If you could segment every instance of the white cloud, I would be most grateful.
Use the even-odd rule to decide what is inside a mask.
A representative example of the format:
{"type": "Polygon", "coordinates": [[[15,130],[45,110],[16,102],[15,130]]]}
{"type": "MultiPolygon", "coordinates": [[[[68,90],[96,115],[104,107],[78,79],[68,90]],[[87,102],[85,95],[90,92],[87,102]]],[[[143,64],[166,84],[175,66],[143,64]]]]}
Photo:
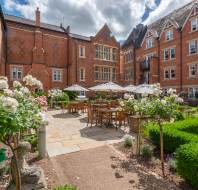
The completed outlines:
{"type": "MultiPolygon", "coordinates": [[[[148,21],[156,18],[158,13],[160,15],[161,13],[156,6],[155,0],[26,0],[27,3],[23,4],[20,4],[19,1],[11,0],[5,0],[4,5],[5,9],[10,10],[16,10],[20,12],[25,18],[35,19],[35,10],[38,5],[41,11],[41,16],[42,22],[45,22],[58,25],[62,22],[64,16],[64,25],[70,25],[72,32],[84,35],[95,35],[98,30],[106,23],[108,24],[118,39],[125,39],[127,35],[132,29],[134,27],[142,21],[141,19],[144,14],[147,7],[154,10],[151,14],[147,20],[148,21]]],[[[162,0],[160,6],[169,6],[171,5],[165,2],[167,1],[175,2],[174,1],[180,2],[177,0],[162,0]]]]}

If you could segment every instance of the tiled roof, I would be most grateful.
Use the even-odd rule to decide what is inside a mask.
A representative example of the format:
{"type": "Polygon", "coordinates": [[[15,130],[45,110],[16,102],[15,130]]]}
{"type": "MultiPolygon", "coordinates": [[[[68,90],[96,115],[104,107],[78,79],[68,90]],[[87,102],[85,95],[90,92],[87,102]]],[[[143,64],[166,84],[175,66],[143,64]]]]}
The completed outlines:
{"type": "Polygon", "coordinates": [[[91,38],[89,37],[83,36],[78,34],[70,33],[70,36],[73,38],[82,40],[87,41],[91,41],[91,38]]]}
{"type": "MultiPolygon", "coordinates": [[[[195,3],[197,3],[198,5],[198,0],[193,0],[193,1],[180,8],[175,10],[166,16],[152,23],[147,26],[147,29],[150,30],[155,33],[155,35],[159,36],[163,29],[165,23],[167,19],[171,20],[174,23],[180,27],[182,27],[191,10],[195,3]]],[[[134,38],[134,33],[138,33],[139,32],[135,32],[135,31],[137,27],[135,29],[134,28],[125,42],[124,41],[123,47],[132,43],[134,44],[134,41],[138,42],[138,45],[136,42],[136,47],[140,45],[144,37],[141,32],[139,34],[137,40],[135,36],[134,38]]],[[[146,31],[145,34],[143,31],[144,35],[145,35],[146,31]]]]}

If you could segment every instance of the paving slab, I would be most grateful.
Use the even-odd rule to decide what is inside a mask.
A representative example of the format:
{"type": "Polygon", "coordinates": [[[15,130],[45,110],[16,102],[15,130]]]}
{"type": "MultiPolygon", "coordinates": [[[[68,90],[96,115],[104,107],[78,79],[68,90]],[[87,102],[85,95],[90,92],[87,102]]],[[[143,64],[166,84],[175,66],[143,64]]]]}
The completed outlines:
{"type": "Polygon", "coordinates": [[[115,128],[97,127],[89,127],[86,122],[87,116],[86,114],[72,114],[64,113],[60,110],[53,110],[47,112],[47,116],[49,121],[49,125],[48,125],[46,130],[47,136],[47,151],[49,156],[51,157],[59,155],[87,149],[101,146],[122,141],[122,139],[126,132],[122,130],[116,130],[115,128]]]}

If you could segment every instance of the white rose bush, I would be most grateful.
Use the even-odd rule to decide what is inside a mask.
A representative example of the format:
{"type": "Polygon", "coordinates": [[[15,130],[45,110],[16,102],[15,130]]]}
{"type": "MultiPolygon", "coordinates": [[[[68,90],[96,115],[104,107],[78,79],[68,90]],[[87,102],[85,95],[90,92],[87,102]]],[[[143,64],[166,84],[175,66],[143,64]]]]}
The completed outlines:
{"type": "MultiPolygon", "coordinates": [[[[0,141],[6,145],[9,146],[13,154],[13,160],[15,160],[16,168],[18,168],[17,157],[16,148],[17,150],[17,144],[15,143],[18,136],[21,136],[24,131],[31,131],[28,129],[36,129],[42,124],[47,124],[44,114],[42,112],[40,103],[33,97],[29,89],[21,84],[20,82],[16,81],[13,82],[13,88],[9,90],[8,81],[6,77],[0,77],[0,141]]],[[[42,83],[35,78],[28,74],[23,80],[26,85],[31,87],[32,86],[36,86],[41,89],[42,83]]],[[[21,190],[20,178],[20,174],[18,169],[16,180],[16,188],[21,190]]]]}
{"type": "Polygon", "coordinates": [[[164,155],[163,146],[164,148],[163,141],[163,122],[174,120],[176,119],[179,114],[181,114],[182,113],[178,111],[179,105],[183,103],[183,99],[179,97],[176,93],[176,90],[172,89],[169,89],[166,96],[164,95],[162,90],[159,85],[160,84],[156,84],[152,86],[157,90],[155,90],[153,95],[148,96],[148,94],[143,94],[141,99],[136,99],[132,97],[127,100],[122,101],[121,106],[125,107],[125,109],[135,115],[139,115],[144,117],[147,116],[157,123],[160,129],[160,150],[161,156],[162,172],[163,176],[165,176],[164,169],[164,155]]]}

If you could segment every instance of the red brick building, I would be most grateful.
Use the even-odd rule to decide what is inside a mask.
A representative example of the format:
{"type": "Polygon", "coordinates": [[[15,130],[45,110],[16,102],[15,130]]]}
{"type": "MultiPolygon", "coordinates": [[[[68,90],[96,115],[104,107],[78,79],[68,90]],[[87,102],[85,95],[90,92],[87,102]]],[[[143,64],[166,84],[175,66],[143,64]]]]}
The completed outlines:
{"type": "Polygon", "coordinates": [[[112,81],[119,82],[120,64],[120,46],[113,35],[112,37],[109,27],[105,24],[99,32],[94,36],[88,37],[76,34],[70,33],[70,27],[64,28],[62,25],[58,26],[48,24],[40,22],[40,12],[38,8],[36,11],[36,17],[35,21],[19,17],[8,15],[3,15],[1,10],[0,47],[0,56],[1,60],[0,65],[0,74],[6,75],[9,79],[9,81],[16,80],[21,80],[25,75],[30,74],[42,81],[45,90],[53,88],[64,88],[69,85],[77,83],[89,87],[101,82],[112,81]]]}
{"type": "Polygon", "coordinates": [[[177,89],[178,92],[187,91],[190,97],[198,97],[198,1],[192,1],[192,2],[174,11],[168,15],[145,27],[143,25],[139,25],[134,29],[132,31],[128,38],[123,45],[121,51],[121,57],[124,56],[121,63],[122,70],[122,82],[126,84],[130,83],[135,84],[148,83],[150,84],[159,82],[164,89],[173,88],[177,89]],[[130,72],[133,73],[128,77],[130,72]]]}

